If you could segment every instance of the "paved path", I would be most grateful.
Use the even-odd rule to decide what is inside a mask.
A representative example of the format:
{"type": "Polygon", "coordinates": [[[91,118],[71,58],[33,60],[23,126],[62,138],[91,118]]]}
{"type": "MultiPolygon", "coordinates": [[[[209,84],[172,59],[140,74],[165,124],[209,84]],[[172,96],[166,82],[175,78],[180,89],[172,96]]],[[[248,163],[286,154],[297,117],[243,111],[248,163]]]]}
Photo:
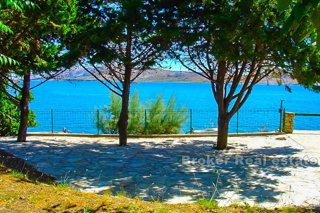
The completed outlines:
{"type": "Polygon", "coordinates": [[[245,202],[270,207],[285,205],[297,205],[320,204],[320,133],[315,131],[313,135],[300,132],[291,135],[281,136],[248,137],[230,138],[230,148],[226,151],[218,151],[211,149],[216,138],[188,138],[172,139],[168,138],[148,139],[129,139],[129,147],[118,147],[116,139],[98,138],[60,137],[30,137],[27,143],[16,143],[13,138],[0,138],[0,148],[12,153],[34,165],[41,171],[54,175],[60,182],[69,182],[81,190],[101,193],[107,190],[114,192],[124,191],[131,196],[138,196],[146,200],[155,200],[159,199],[171,203],[194,201],[202,197],[210,197],[213,193],[221,205],[228,205],[235,202],[245,202]]]}

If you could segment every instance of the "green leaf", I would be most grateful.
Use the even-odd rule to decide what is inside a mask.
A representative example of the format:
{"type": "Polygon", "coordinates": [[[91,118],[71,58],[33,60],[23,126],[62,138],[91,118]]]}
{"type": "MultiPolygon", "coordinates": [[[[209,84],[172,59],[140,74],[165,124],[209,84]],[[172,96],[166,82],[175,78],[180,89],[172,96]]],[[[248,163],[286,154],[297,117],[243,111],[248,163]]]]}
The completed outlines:
{"type": "Polygon", "coordinates": [[[0,53],[0,66],[3,65],[9,65],[7,64],[12,65],[18,65],[19,63],[15,60],[11,58],[0,53]]]}
{"type": "Polygon", "coordinates": [[[311,15],[311,20],[313,24],[316,29],[320,29],[320,8],[319,8],[315,10],[314,10],[311,15]]]}
{"type": "Polygon", "coordinates": [[[281,13],[282,12],[287,9],[288,9],[289,6],[292,1],[293,0],[278,0],[278,9],[281,13]]]}
{"type": "Polygon", "coordinates": [[[296,29],[299,25],[299,24],[295,19],[293,15],[291,15],[286,21],[284,24],[282,31],[283,29],[283,33],[287,33],[288,32],[294,28],[296,29]]]}
{"type": "Polygon", "coordinates": [[[299,3],[295,5],[292,12],[295,17],[295,18],[297,21],[301,21],[302,18],[307,15],[310,8],[310,5],[305,5],[300,3],[299,5],[299,3]]]}
{"type": "Polygon", "coordinates": [[[0,32],[4,33],[8,33],[12,34],[12,30],[11,30],[9,26],[8,28],[8,26],[4,24],[0,21],[0,32]]]}

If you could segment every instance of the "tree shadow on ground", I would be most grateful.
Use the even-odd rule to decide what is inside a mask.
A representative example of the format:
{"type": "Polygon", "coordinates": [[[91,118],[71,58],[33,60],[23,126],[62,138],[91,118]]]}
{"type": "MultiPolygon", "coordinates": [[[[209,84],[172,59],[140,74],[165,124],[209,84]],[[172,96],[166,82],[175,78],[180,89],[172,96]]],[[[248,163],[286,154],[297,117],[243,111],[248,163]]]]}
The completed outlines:
{"type": "Polygon", "coordinates": [[[245,199],[251,199],[257,203],[266,202],[277,202],[276,197],[285,192],[277,188],[278,182],[277,177],[291,176],[290,169],[296,168],[319,167],[319,164],[294,156],[303,150],[287,146],[273,148],[267,147],[262,147],[258,149],[248,149],[246,145],[234,143],[230,150],[218,151],[213,149],[213,142],[204,140],[194,140],[190,143],[181,138],[176,142],[168,139],[158,143],[149,142],[147,138],[142,142],[135,142],[126,147],[119,147],[114,144],[108,144],[110,140],[106,139],[106,143],[99,143],[98,140],[91,143],[68,143],[63,139],[54,138],[48,143],[36,140],[21,144],[11,141],[0,143],[0,147],[13,154],[26,160],[42,172],[53,175],[62,182],[69,182],[84,190],[101,192],[109,189],[116,193],[123,190],[130,196],[139,196],[146,200],[167,200],[177,196],[191,196],[194,200],[204,197],[210,197],[213,191],[212,184],[216,182],[219,173],[218,191],[219,199],[226,192],[231,191],[245,199]]]}

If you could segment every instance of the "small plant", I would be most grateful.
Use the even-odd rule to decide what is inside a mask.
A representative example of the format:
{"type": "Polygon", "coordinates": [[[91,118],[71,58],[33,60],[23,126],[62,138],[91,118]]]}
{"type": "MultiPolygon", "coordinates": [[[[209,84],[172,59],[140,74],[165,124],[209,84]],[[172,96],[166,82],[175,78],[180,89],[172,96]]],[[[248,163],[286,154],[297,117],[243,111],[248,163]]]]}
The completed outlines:
{"type": "Polygon", "coordinates": [[[203,198],[197,201],[197,204],[201,205],[209,209],[213,209],[217,207],[218,204],[216,200],[215,199],[217,195],[218,191],[218,185],[220,181],[220,174],[218,170],[214,170],[212,173],[213,178],[215,175],[216,177],[215,181],[212,182],[212,190],[211,195],[209,199],[207,197],[203,196],[203,198]]]}
{"type": "Polygon", "coordinates": [[[183,124],[186,120],[186,110],[184,109],[179,109],[175,110],[176,106],[176,102],[174,97],[171,97],[167,105],[164,105],[162,97],[158,97],[156,101],[155,102],[150,104],[148,118],[148,122],[147,126],[146,131],[149,134],[175,134],[180,132],[180,131],[183,126],[183,124]]]}
{"type": "Polygon", "coordinates": [[[58,183],[56,186],[58,190],[62,190],[70,188],[70,184],[66,183],[58,183]]]}
{"type": "Polygon", "coordinates": [[[85,208],[80,212],[85,213],[91,213],[92,211],[87,208],[85,208]]]}
{"type": "MultiPolygon", "coordinates": [[[[152,102],[142,105],[139,99],[138,93],[134,93],[132,97],[129,106],[128,134],[174,134],[179,133],[183,126],[183,124],[187,119],[186,114],[186,110],[181,108],[176,110],[176,102],[174,97],[171,97],[167,105],[163,104],[163,99],[160,95],[154,102],[152,102]]],[[[118,133],[118,128],[117,126],[120,115],[121,103],[121,99],[115,95],[111,93],[111,102],[110,106],[103,108],[102,113],[97,109],[97,114],[95,122],[97,129],[102,132],[106,134],[114,134],[118,133]]]]}
{"type": "Polygon", "coordinates": [[[128,195],[126,191],[122,190],[118,192],[117,191],[116,196],[123,197],[128,197],[128,195]]]}
{"type": "Polygon", "coordinates": [[[196,203],[202,206],[203,206],[208,209],[213,209],[217,208],[217,201],[208,199],[201,199],[196,202],[196,203]]]}
{"type": "Polygon", "coordinates": [[[13,170],[12,172],[11,170],[11,176],[12,176],[18,179],[22,180],[27,179],[27,175],[21,172],[13,170]]]}
{"type": "Polygon", "coordinates": [[[108,189],[103,191],[103,195],[110,196],[114,195],[113,194],[111,189],[108,189]]]}
{"type": "Polygon", "coordinates": [[[214,182],[212,182],[212,191],[213,189],[212,194],[210,200],[211,201],[213,201],[217,194],[218,190],[218,184],[220,180],[220,174],[218,170],[216,170],[212,172],[213,177],[214,176],[218,176],[216,177],[216,181],[214,182]]]}
{"type": "Polygon", "coordinates": [[[151,196],[151,198],[152,202],[156,202],[161,203],[162,201],[161,196],[159,195],[155,196],[151,196]]]}
{"type": "MultiPolygon", "coordinates": [[[[0,91],[0,118],[1,122],[0,129],[0,136],[9,136],[16,135],[18,131],[19,126],[19,122],[20,116],[18,107],[10,101],[4,93],[0,91]]],[[[33,127],[37,126],[37,124],[35,114],[31,109],[29,113],[28,125],[29,127],[33,127]]]]}
{"type": "Polygon", "coordinates": [[[69,179],[69,172],[66,172],[64,176],[60,178],[62,179],[59,181],[58,182],[56,186],[58,187],[55,187],[59,190],[64,190],[68,188],[71,188],[72,187],[69,179]]]}
{"type": "Polygon", "coordinates": [[[145,130],[144,122],[145,114],[143,110],[143,107],[139,99],[138,93],[135,92],[132,97],[130,102],[129,109],[128,131],[131,134],[140,134],[144,132],[145,130]]]}
{"type": "Polygon", "coordinates": [[[158,209],[154,212],[159,213],[169,213],[169,210],[166,208],[161,208],[159,209],[158,209]]]}

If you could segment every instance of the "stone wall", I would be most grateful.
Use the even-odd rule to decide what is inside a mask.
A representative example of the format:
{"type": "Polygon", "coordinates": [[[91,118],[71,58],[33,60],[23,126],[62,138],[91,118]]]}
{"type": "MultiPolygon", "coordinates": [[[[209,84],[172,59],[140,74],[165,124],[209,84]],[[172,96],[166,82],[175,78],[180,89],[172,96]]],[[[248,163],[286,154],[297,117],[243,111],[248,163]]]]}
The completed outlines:
{"type": "Polygon", "coordinates": [[[286,112],[284,115],[283,131],[285,133],[293,133],[294,125],[294,120],[295,114],[291,112],[286,112]]]}

